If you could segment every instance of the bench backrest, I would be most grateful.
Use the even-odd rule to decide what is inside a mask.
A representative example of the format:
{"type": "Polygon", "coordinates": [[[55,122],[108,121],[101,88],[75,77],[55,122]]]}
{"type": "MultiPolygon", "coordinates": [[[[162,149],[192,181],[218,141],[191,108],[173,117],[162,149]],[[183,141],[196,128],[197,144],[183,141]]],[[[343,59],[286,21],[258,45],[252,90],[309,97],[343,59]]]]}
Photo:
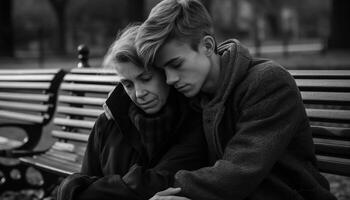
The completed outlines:
{"type": "Polygon", "coordinates": [[[64,74],[64,71],[60,69],[29,69],[27,70],[0,70],[0,118],[26,123],[31,124],[45,125],[49,122],[53,115],[55,108],[55,104],[57,96],[57,90],[64,74]]]}
{"type": "Polygon", "coordinates": [[[49,151],[43,156],[51,156],[67,160],[67,166],[64,167],[60,173],[65,174],[69,174],[80,169],[82,160],[86,147],[89,134],[93,127],[94,123],[97,118],[103,111],[102,106],[108,95],[116,86],[116,76],[114,71],[110,70],[87,68],[75,68],[66,74],[60,88],[58,99],[57,111],[53,121],[55,126],[52,132],[52,136],[57,139],[57,140],[49,151]],[[64,170],[63,169],[72,169],[70,170],[64,170]]]}
{"type": "Polygon", "coordinates": [[[313,135],[319,167],[321,171],[328,173],[350,176],[350,70],[290,70],[290,72],[294,78],[300,90],[313,131],[313,135]]]}

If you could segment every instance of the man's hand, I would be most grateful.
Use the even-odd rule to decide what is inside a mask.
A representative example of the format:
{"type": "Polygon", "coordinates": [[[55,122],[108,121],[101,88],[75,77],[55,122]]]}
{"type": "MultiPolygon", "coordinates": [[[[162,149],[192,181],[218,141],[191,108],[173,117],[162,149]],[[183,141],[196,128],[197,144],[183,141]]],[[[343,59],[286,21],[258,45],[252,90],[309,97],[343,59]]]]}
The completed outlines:
{"type": "Polygon", "coordinates": [[[173,196],[175,195],[181,191],[181,188],[169,188],[165,190],[157,193],[149,200],[190,200],[190,199],[183,197],[177,196],[173,196]]]}

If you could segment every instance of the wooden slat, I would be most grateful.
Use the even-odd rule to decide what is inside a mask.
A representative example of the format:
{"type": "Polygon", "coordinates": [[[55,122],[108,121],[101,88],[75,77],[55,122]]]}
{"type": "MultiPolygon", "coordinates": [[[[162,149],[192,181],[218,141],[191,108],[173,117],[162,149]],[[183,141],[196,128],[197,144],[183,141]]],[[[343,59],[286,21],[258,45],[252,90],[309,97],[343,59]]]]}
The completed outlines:
{"type": "Polygon", "coordinates": [[[340,92],[309,92],[301,91],[302,99],[306,102],[321,102],[325,104],[328,104],[332,102],[335,103],[350,103],[350,93],[340,92]]]}
{"type": "Polygon", "coordinates": [[[350,77],[350,71],[348,70],[288,70],[292,76],[296,78],[305,77],[314,77],[319,79],[320,78],[335,78],[339,77],[343,78],[350,77]]]}
{"type": "Polygon", "coordinates": [[[318,155],[317,157],[319,169],[323,172],[342,175],[349,176],[350,176],[350,159],[333,157],[327,156],[322,156],[318,155]]]}
{"type": "Polygon", "coordinates": [[[317,119],[331,121],[350,121],[350,110],[344,110],[326,109],[317,109],[307,108],[306,110],[307,114],[310,119],[317,119]]]}
{"type": "Polygon", "coordinates": [[[2,92],[0,92],[0,99],[9,100],[25,100],[32,101],[45,102],[49,100],[50,99],[50,95],[46,94],[38,94],[20,93],[2,92]]]}
{"type": "Polygon", "coordinates": [[[336,127],[317,126],[316,126],[312,126],[313,136],[318,136],[331,138],[340,137],[338,138],[349,139],[350,141],[350,128],[336,127]]]}
{"type": "Polygon", "coordinates": [[[31,89],[35,90],[39,89],[42,90],[46,90],[50,88],[50,83],[46,82],[0,82],[0,88],[17,89],[31,89]]]}
{"type": "Polygon", "coordinates": [[[118,77],[115,75],[87,75],[73,74],[69,74],[64,77],[64,81],[72,81],[79,82],[96,83],[103,83],[112,84],[116,84],[118,80],[118,77]]]}
{"type": "Polygon", "coordinates": [[[0,108],[8,110],[8,109],[21,110],[28,111],[43,112],[47,112],[49,108],[49,106],[47,105],[40,104],[26,103],[18,102],[4,101],[0,101],[0,108]]]}
{"type": "Polygon", "coordinates": [[[43,116],[39,116],[35,115],[21,113],[8,111],[0,110],[0,117],[19,120],[30,122],[39,123],[43,123],[44,119],[44,117],[43,116]]]}
{"type": "Polygon", "coordinates": [[[59,118],[55,118],[54,120],[54,124],[64,126],[74,127],[81,128],[92,129],[94,122],[92,121],[83,120],[71,119],[59,118]]]}
{"type": "Polygon", "coordinates": [[[74,68],[69,72],[73,73],[88,74],[112,74],[110,75],[116,74],[116,71],[112,69],[96,68],[74,68]]]}
{"type": "Polygon", "coordinates": [[[90,92],[105,93],[107,93],[111,91],[116,87],[112,85],[105,85],[87,84],[82,84],[66,83],[62,83],[61,86],[61,90],[72,91],[90,92]]]}
{"type": "Polygon", "coordinates": [[[88,140],[89,135],[88,134],[78,133],[62,131],[54,130],[53,129],[52,134],[53,136],[57,138],[67,139],[70,140],[74,140],[83,142],[87,142],[88,140]]]}
{"type": "Polygon", "coordinates": [[[55,159],[45,156],[36,156],[34,157],[24,157],[20,158],[21,161],[28,164],[33,165],[41,169],[63,176],[67,176],[75,172],[79,172],[80,168],[81,168],[81,164],[67,163],[60,162],[59,160],[55,159]]]}
{"type": "Polygon", "coordinates": [[[1,69],[0,72],[1,75],[8,74],[8,75],[17,74],[21,75],[24,74],[54,74],[58,73],[61,69],[1,69]]]}
{"type": "Polygon", "coordinates": [[[48,75],[44,74],[46,75],[0,75],[0,81],[18,81],[22,82],[27,81],[41,81],[39,82],[46,81],[51,81],[56,76],[52,75],[48,75]]]}
{"type": "Polygon", "coordinates": [[[85,105],[93,105],[102,106],[106,99],[106,98],[89,97],[71,96],[61,95],[58,97],[58,101],[66,103],[84,104],[85,105]]]}
{"type": "Polygon", "coordinates": [[[350,89],[350,80],[346,79],[338,79],[340,80],[328,79],[319,80],[311,79],[297,79],[295,80],[300,90],[303,90],[303,88],[309,88],[327,89],[331,88],[331,90],[338,89],[350,89]]]}
{"type": "Polygon", "coordinates": [[[71,115],[88,116],[95,117],[97,118],[103,111],[102,109],[98,109],[84,108],[71,107],[65,106],[60,106],[57,108],[57,112],[59,113],[71,115]]]}
{"type": "Polygon", "coordinates": [[[315,138],[313,139],[316,146],[316,152],[319,153],[331,154],[336,155],[339,157],[343,157],[345,156],[350,157],[350,141],[340,140],[325,139],[319,138],[315,138]]]}

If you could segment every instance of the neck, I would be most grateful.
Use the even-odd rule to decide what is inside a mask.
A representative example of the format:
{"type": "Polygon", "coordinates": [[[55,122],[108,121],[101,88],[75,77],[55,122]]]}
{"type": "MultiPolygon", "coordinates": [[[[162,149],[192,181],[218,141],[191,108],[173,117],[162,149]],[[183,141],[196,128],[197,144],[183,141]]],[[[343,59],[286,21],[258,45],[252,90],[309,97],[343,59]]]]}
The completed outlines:
{"type": "Polygon", "coordinates": [[[219,80],[220,76],[220,57],[218,54],[214,54],[209,58],[210,60],[210,70],[207,79],[205,80],[205,84],[202,90],[202,92],[210,96],[213,96],[217,90],[220,82],[219,80]]]}

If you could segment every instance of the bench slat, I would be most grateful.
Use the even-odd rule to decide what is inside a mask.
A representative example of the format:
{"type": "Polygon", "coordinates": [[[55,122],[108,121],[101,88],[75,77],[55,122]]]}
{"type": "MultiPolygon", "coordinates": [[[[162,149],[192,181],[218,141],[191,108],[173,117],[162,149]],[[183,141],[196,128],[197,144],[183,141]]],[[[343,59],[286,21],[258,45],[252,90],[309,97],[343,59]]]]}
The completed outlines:
{"type": "Polygon", "coordinates": [[[80,92],[90,92],[103,93],[107,93],[111,91],[116,87],[112,85],[105,85],[87,84],[82,84],[66,83],[62,83],[61,88],[62,90],[80,92]]]}
{"type": "Polygon", "coordinates": [[[73,103],[78,104],[91,105],[102,106],[106,99],[106,98],[88,97],[72,96],[60,95],[58,99],[60,102],[67,103],[73,103]]]}
{"type": "Polygon", "coordinates": [[[50,83],[44,82],[0,82],[0,88],[9,89],[23,89],[44,90],[48,90],[50,87],[50,83]]]}
{"type": "Polygon", "coordinates": [[[20,120],[30,122],[39,123],[43,123],[44,119],[44,117],[43,116],[39,116],[35,115],[21,113],[9,111],[0,110],[0,117],[2,117],[12,119],[20,120]]]}
{"type": "Polygon", "coordinates": [[[20,93],[16,93],[4,92],[0,92],[0,99],[9,100],[25,100],[32,101],[45,102],[49,100],[50,99],[50,95],[46,94],[38,94],[20,93]]]}
{"type": "Polygon", "coordinates": [[[59,113],[71,115],[88,116],[95,117],[97,118],[103,111],[102,109],[98,109],[84,108],[71,107],[65,106],[60,106],[57,108],[57,112],[59,113]]]}
{"type": "Polygon", "coordinates": [[[323,172],[334,174],[337,174],[346,176],[350,176],[350,159],[340,158],[333,157],[327,156],[322,156],[318,155],[317,157],[319,169],[323,172]]]}
{"type": "Polygon", "coordinates": [[[304,88],[308,88],[321,89],[325,91],[329,91],[327,90],[333,91],[336,89],[347,89],[347,91],[350,87],[350,80],[344,79],[335,80],[333,79],[313,80],[315,79],[296,79],[296,82],[301,91],[304,88]]]}
{"type": "Polygon", "coordinates": [[[302,98],[304,102],[308,103],[309,102],[319,102],[327,104],[330,104],[331,102],[338,103],[350,103],[350,93],[340,92],[309,92],[301,91],[302,98]]]}
{"type": "Polygon", "coordinates": [[[0,72],[1,75],[8,74],[8,75],[17,74],[21,75],[24,74],[55,74],[62,70],[60,69],[1,69],[0,72]]]}
{"type": "Polygon", "coordinates": [[[73,74],[69,74],[64,77],[64,81],[72,81],[79,82],[96,83],[100,83],[115,84],[117,83],[118,77],[115,75],[100,75],[102,76],[96,75],[87,75],[73,74]]]}
{"type": "Polygon", "coordinates": [[[93,125],[94,125],[94,121],[80,120],[74,119],[56,118],[54,120],[54,124],[64,126],[75,127],[79,128],[92,129],[93,125]]]}
{"type": "Polygon", "coordinates": [[[109,74],[116,74],[116,71],[113,69],[96,68],[75,68],[71,69],[70,73],[74,73],[87,74],[104,74],[102,75],[109,74]]]}
{"type": "Polygon", "coordinates": [[[38,82],[45,81],[51,81],[56,76],[48,74],[50,75],[10,75],[0,75],[0,81],[18,81],[22,82],[27,81],[40,81],[38,82]]]}
{"type": "Polygon", "coordinates": [[[2,101],[0,99],[0,108],[4,109],[8,110],[6,109],[20,110],[29,111],[44,112],[48,111],[49,107],[48,105],[39,104],[27,103],[18,102],[2,101]]]}
{"type": "Polygon", "coordinates": [[[89,137],[89,135],[87,134],[78,133],[62,131],[54,130],[53,129],[52,134],[53,136],[57,138],[67,139],[70,140],[74,140],[83,142],[87,142],[89,137]]]}
{"type": "Polygon", "coordinates": [[[21,161],[45,170],[59,175],[66,176],[67,176],[75,172],[79,172],[81,167],[81,164],[77,164],[65,163],[62,161],[42,155],[40,156],[30,157],[26,157],[20,158],[21,161]]]}
{"type": "Polygon", "coordinates": [[[291,75],[295,78],[308,78],[313,77],[318,79],[321,78],[340,78],[338,77],[345,78],[350,77],[350,71],[348,70],[288,70],[291,75]]]}
{"type": "Polygon", "coordinates": [[[319,138],[315,138],[313,139],[316,146],[316,152],[321,154],[326,153],[324,154],[339,156],[346,156],[350,157],[350,141],[339,140],[323,139],[319,138]]]}
{"type": "Polygon", "coordinates": [[[308,116],[311,120],[316,119],[316,120],[339,121],[350,121],[350,110],[344,110],[326,109],[319,109],[307,108],[306,111],[308,116]]]}
{"type": "Polygon", "coordinates": [[[329,137],[331,138],[338,137],[350,140],[350,128],[334,127],[321,126],[317,125],[319,126],[312,126],[313,132],[313,136],[320,136],[329,137]]]}

